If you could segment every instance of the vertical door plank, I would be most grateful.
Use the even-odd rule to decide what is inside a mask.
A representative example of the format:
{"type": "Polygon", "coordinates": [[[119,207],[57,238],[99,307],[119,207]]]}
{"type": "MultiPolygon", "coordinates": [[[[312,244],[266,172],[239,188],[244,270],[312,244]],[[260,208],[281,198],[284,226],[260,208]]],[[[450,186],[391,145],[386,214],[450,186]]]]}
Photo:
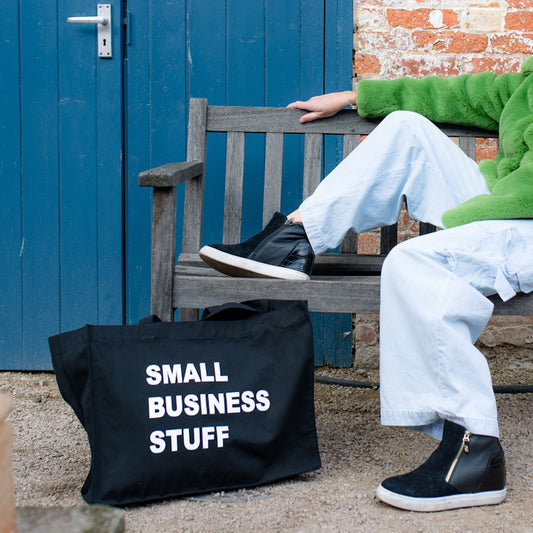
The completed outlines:
{"type": "MultiPolygon", "coordinates": [[[[246,106],[265,106],[265,70],[264,66],[265,46],[265,0],[227,0],[227,42],[226,47],[227,65],[227,92],[226,101],[229,105],[246,106]]],[[[246,155],[244,173],[242,212],[242,237],[245,238],[256,233],[261,228],[262,220],[263,184],[265,157],[265,136],[261,134],[246,134],[246,155]]]]}
{"type": "Polygon", "coordinates": [[[229,132],[227,135],[227,149],[226,166],[225,189],[223,243],[238,243],[240,240],[242,213],[243,179],[244,165],[244,143],[245,137],[243,132],[229,132]]]}
{"type": "Polygon", "coordinates": [[[22,258],[24,250],[21,203],[22,193],[21,174],[19,64],[19,17],[17,2],[8,2],[3,8],[4,20],[0,42],[0,87],[2,87],[2,97],[0,101],[0,161],[2,161],[2,207],[0,211],[0,249],[3,257],[0,263],[0,294],[2,295],[0,303],[0,367],[4,369],[22,368],[23,361],[22,354],[22,258]]]}
{"type": "Polygon", "coordinates": [[[24,221],[24,246],[21,250],[23,265],[23,368],[49,368],[50,364],[47,337],[60,331],[61,320],[60,297],[60,252],[60,237],[59,232],[60,208],[59,204],[60,192],[59,178],[60,172],[57,139],[59,129],[58,112],[59,99],[57,78],[58,66],[57,29],[57,8],[55,3],[20,3],[21,31],[20,35],[21,71],[21,104],[23,171],[23,186],[22,205],[24,221]]]}
{"type": "MultiPolygon", "coordinates": [[[[300,0],[289,2],[282,0],[269,0],[265,5],[265,77],[266,105],[284,107],[294,100],[298,99],[301,92],[300,74],[303,70],[301,54],[301,38],[306,29],[301,26],[302,11],[306,10],[300,0]]],[[[275,206],[274,210],[278,210],[286,213],[296,209],[301,201],[302,191],[302,176],[303,140],[298,136],[287,135],[284,140],[283,181],[283,192],[279,206],[275,206]]],[[[263,223],[268,218],[272,209],[263,206],[263,223]]]]}
{"type": "Polygon", "coordinates": [[[280,210],[281,202],[282,178],[283,152],[283,146],[284,136],[280,133],[268,133],[266,136],[265,159],[264,193],[263,210],[263,228],[268,222],[274,213],[280,210]]]}
{"type": "MultiPolygon", "coordinates": [[[[151,189],[138,187],[138,172],[157,166],[151,159],[153,130],[157,128],[157,120],[152,123],[151,100],[151,86],[153,74],[150,63],[153,38],[150,24],[135,24],[135,21],[150,21],[151,3],[144,0],[128,0],[127,8],[131,15],[131,25],[128,29],[130,40],[126,46],[127,58],[124,65],[126,85],[124,89],[127,105],[127,114],[125,124],[127,144],[125,148],[125,250],[125,302],[126,320],[128,324],[135,323],[150,313],[150,274],[151,256],[150,252],[152,200],[151,189]],[[146,46],[138,45],[145,42],[146,46]]],[[[185,136],[186,120],[183,115],[183,130],[181,143],[174,138],[176,154],[171,161],[185,159],[185,136]]],[[[183,73],[186,68],[183,59],[179,69],[183,73]]],[[[179,91],[179,87],[172,86],[172,91],[179,91]]]]}
{"type": "MultiPolygon", "coordinates": [[[[62,329],[67,330],[78,328],[87,323],[98,323],[98,234],[97,169],[99,148],[97,142],[97,104],[96,83],[100,60],[94,50],[94,40],[77,24],[66,24],[58,33],[58,51],[59,67],[66,75],[60,75],[58,82],[60,97],[59,113],[60,131],[60,165],[61,211],[60,215],[61,257],[61,315],[62,329]],[[68,69],[74,62],[86,68],[68,69]]],[[[59,2],[58,19],[65,21],[73,7],[67,2],[59,2]]],[[[77,4],[74,10],[77,15],[81,6],[77,4]]],[[[118,178],[114,175],[110,180],[118,178]]]]}
{"type": "MultiPolygon", "coordinates": [[[[187,2],[188,20],[188,32],[187,73],[190,97],[206,98],[210,105],[226,105],[228,101],[227,89],[229,81],[228,76],[229,60],[227,54],[228,19],[227,0],[216,2],[209,0],[196,0],[192,2],[187,2]]],[[[204,220],[202,230],[203,242],[221,242],[224,201],[224,170],[226,151],[225,135],[215,134],[208,134],[207,141],[209,148],[206,155],[205,176],[204,220]]],[[[198,252],[197,248],[192,251],[198,252]]]]}
{"type": "MultiPolygon", "coordinates": [[[[141,0],[128,0],[127,9],[131,14],[129,32],[130,39],[126,51],[125,69],[127,109],[126,136],[127,140],[126,155],[125,257],[126,261],[126,322],[135,323],[150,312],[150,253],[152,200],[150,191],[137,185],[138,172],[169,162],[185,160],[186,154],[186,143],[189,77],[187,72],[189,65],[187,34],[187,7],[185,2],[156,2],[141,0]]],[[[184,187],[179,187],[177,193],[178,199],[180,227],[176,240],[181,249],[181,224],[184,187]]]]}
{"type": "MultiPolygon", "coordinates": [[[[96,94],[96,142],[97,148],[96,174],[95,178],[97,211],[96,223],[97,227],[96,243],[97,247],[97,307],[99,324],[120,324],[124,322],[124,245],[124,186],[123,127],[123,106],[124,92],[113,89],[122,86],[122,71],[123,43],[122,39],[115,39],[113,46],[113,59],[97,59],[96,94]]],[[[120,16],[113,16],[113,35],[120,36],[123,26],[120,16]]],[[[117,15],[121,6],[118,2],[112,4],[113,13],[117,15]]]]}

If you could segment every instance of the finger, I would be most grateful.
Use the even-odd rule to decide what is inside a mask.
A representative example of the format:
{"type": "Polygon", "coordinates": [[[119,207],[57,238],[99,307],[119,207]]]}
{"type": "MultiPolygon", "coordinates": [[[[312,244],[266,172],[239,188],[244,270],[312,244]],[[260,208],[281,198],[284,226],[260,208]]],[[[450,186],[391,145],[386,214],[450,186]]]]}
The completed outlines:
{"type": "Polygon", "coordinates": [[[300,101],[296,101],[287,105],[287,108],[306,109],[306,102],[300,101]]]}
{"type": "Polygon", "coordinates": [[[304,115],[300,118],[300,123],[304,123],[308,122],[313,121],[322,117],[322,114],[318,112],[312,112],[304,115]]]}

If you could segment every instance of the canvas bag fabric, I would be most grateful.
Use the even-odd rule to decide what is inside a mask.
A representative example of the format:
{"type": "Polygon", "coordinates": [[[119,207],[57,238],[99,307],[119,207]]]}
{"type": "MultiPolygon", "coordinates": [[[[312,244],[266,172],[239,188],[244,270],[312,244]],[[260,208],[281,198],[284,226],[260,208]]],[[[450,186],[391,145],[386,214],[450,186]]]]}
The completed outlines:
{"type": "Polygon", "coordinates": [[[125,505],[190,494],[254,486],[320,468],[314,413],[312,329],[306,302],[257,300],[207,309],[199,322],[146,322],[128,326],[88,326],[49,338],[54,368],[61,395],[73,409],[87,433],[91,451],[91,467],[81,492],[84,499],[91,504],[125,505]]]}

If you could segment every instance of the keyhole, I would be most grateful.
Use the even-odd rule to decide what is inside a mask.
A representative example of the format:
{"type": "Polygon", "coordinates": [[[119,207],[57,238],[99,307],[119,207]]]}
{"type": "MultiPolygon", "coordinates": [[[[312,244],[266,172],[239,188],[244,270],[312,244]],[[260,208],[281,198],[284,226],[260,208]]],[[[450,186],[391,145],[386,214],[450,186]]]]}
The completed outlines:
{"type": "Polygon", "coordinates": [[[106,46],[106,40],[104,37],[103,42],[103,46],[106,46]]]}

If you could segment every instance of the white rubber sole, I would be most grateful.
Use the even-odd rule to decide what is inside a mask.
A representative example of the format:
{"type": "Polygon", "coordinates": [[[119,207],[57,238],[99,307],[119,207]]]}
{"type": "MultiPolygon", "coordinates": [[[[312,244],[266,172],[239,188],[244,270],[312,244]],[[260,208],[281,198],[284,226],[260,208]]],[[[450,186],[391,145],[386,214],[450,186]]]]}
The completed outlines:
{"type": "Polygon", "coordinates": [[[411,497],[392,492],[380,485],[375,493],[378,499],[392,506],[403,509],[412,511],[427,512],[440,511],[459,508],[499,504],[506,498],[506,488],[498,491],[491,491],[476,493],[460,494],[434,498],[419,498],[411,497]]]}
{"type": "Polygon", "coordinates": [[[270,278],[300,281],[310,280],[310,276],[302,272],[288,268],[271,265],[264,263],[226,253],[210,246],[205,246],[200,249],[199,254],[203,261],[215,269],[225,274],[236,277],[270,278]]]}

